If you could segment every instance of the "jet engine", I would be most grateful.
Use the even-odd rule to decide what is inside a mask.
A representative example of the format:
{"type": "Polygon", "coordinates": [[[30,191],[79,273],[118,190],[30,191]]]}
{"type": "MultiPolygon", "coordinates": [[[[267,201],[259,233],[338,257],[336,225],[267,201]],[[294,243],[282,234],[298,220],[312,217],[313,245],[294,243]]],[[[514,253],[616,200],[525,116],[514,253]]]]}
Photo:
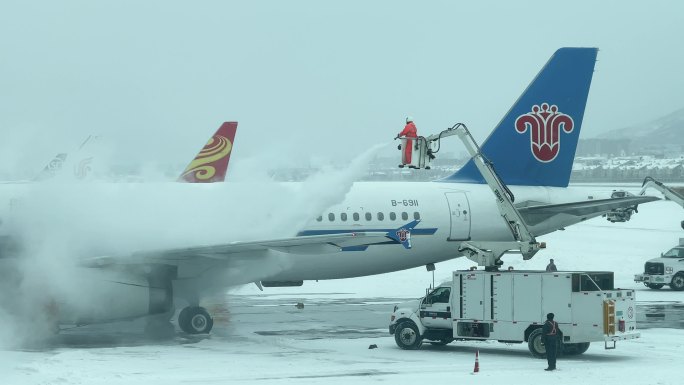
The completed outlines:
{"type": "Polygon", "coordinates": [[[121,271],[93,268],[76,268],[68,282],[63,286],[55,300],[60,324],[79,324],[100,323],[133,318],[170,312],[173,308],[173,299],[172,280],[175,276],[175,268],[164,266],[144,266],[138,271],[121,271]]]}

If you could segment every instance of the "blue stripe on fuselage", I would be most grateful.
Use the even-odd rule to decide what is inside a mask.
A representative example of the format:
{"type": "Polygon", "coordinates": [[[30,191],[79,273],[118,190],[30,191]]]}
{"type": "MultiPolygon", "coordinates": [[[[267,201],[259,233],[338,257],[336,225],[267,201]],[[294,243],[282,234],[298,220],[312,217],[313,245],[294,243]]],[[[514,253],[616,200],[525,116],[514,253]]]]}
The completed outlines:
{"type": "MultiPolygon", "coordinates": [[[[397,228],[389,229],[367,229],[354,229],[332,230],[305,230],[298,233],[297,236],[325,235],[361,232],[388,232],[397,231],[397,228]]],[[[433,228],[415,229],[415,228],[411,231],[411,235],[431,235],[435,234],[438,228],[433,228]]]]}

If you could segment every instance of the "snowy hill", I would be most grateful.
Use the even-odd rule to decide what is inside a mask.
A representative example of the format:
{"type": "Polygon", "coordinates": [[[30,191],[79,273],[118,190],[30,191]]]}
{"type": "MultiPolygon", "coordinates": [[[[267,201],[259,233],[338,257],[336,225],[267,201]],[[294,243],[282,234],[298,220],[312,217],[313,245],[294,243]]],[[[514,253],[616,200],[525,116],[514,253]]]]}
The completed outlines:
{"type": "Polygon", "coordinates": [[[649,152],[655,150],[659,150],[663,152],[674,151],[682,151],[684,148],[684,123],[684,107],[658,119],[645,123],[637,124],[633,126],[612,130],[598,136],[596,139],[607,140],[612,140],[629,139],[629,151],[632,153],[638,153],[649,152]]]}

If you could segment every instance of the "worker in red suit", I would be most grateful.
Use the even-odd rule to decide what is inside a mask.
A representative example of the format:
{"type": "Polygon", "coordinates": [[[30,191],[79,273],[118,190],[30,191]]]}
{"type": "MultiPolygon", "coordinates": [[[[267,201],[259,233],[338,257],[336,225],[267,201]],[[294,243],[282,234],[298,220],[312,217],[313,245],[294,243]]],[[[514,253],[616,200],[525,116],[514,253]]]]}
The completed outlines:
{"type": "Polygon", "coordinates": [[[408,116],[406,119],[406,124],[403,130],[397,135],[395,139],[405,136],[407,139],[405,142],[403,155],[402,158],[402,164],[398,165],[401,168],[408,164],[410,165],[412,160],[413,138],[417,138],[417,129],[412,117],[408,116]]]}

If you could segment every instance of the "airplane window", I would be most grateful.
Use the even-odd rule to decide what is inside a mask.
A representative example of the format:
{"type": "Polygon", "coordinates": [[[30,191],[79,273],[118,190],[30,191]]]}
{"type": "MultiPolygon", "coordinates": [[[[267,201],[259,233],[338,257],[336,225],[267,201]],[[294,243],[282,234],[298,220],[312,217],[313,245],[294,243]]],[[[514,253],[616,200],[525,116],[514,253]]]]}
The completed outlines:
{"type": "Polygon", "coordinates": [[[408,220],[408,213],[406,212],[402,212],[401,217],[402,215],[402,220],[408,220]]]}
{"type": "Polygon", "coordinates": [[[415,220],[419,220],[420,219],[420,215],[419,212],[414,212],[414,218],[415,220]]]}
{"type": "Polygon", "coordinates": [[[372,219],[372,215],[371,213],[367,213],[365,214],[365,218],[367,221],[371,221],[372,219]]]}
{"type": "Polygon", "coordinates": [[[384,214],[382,212],[378,212],[377,215],[378,220],[380,221],[384,220],[384,214]]]}
{"type": "Polygon", "coordinates": [[[322,216],[318,216],[316,219],[316,221],[321,222],[322,220],[322,216]]]}
{"type": "Polygon", "coordinates": [[[347,221],[347,214],[345,213],[341,213],[340,215],[340,219],[343,221],[347,221]]]}
{"type": "Polygon", "coordinates": [[[353,217],[354,221],[359,221],[360,217],[358,213],[353,213],[353,217]]]}
{"type": "Polygon", "coordinates": [[[329,221],[333,221],[335,220],[335,216],[334,213],[329,213],[328,216],[329,221]]]}
{"type": "Polygon", "coordinates": [[[390,212],[389,214],[390,220],[395,221],[396,219],[396,214],[394,212],[390,212]]]}

